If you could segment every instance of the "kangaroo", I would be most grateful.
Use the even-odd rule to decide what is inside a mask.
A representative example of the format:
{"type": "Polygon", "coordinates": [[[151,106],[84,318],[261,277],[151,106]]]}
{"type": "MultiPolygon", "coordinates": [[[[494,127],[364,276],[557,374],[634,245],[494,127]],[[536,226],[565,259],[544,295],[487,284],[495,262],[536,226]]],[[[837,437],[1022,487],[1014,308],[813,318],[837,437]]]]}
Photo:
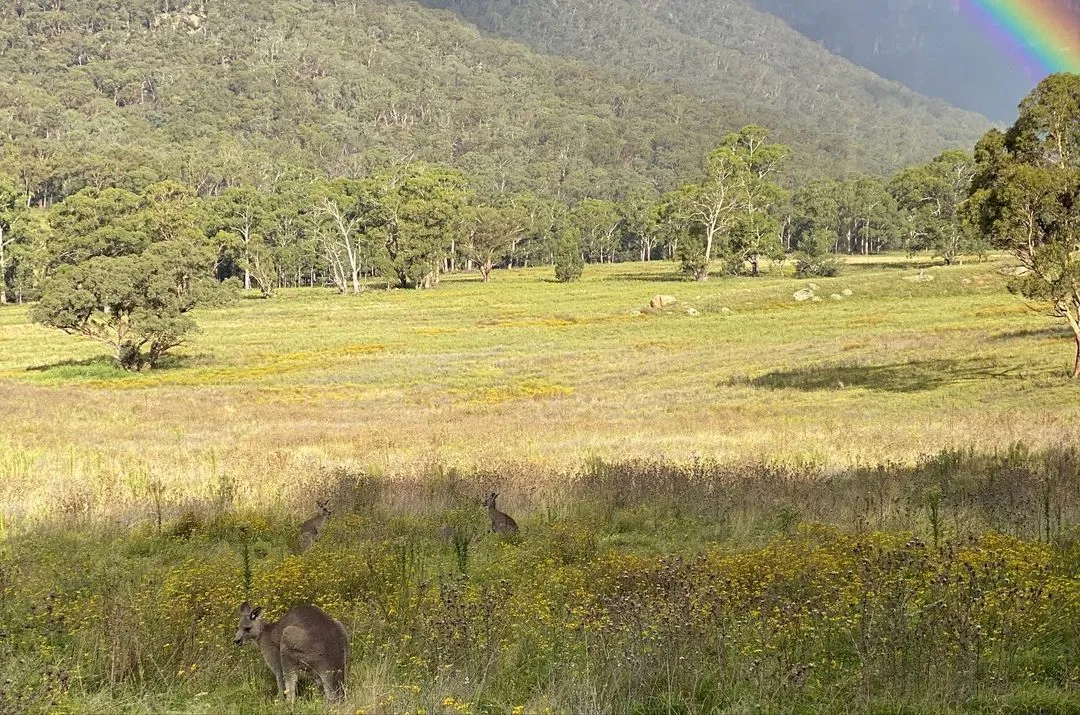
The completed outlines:
{"type": "Polygon", "coordinates": [[[320,537],[325,527],[326,522],[331,513],[327,502],[317,500],[316,503],[319,508],[319,513],[305,521],[300,528],[300,554],[308,551],[320,537]]]}
{"type": "Polygon", "coordinates": [[[491,531],[501,534],[515,534],[518,530],[518,526],[512,517],[496,508],[496,499],[499,493],[492,493],[483,502],[487,508],[489,517],[491,524],[491,531]]]}
{"type": "Polygon", "coordinates": [[[295,701],[299,670],[304,669],[320,679],[327,701],[335,701],[344,697],[344,682],[348,658],[348,641],[347,634],[342,624],[317,607],[310,605],[293,606],[278,622],[266,622],[261,617],[262,607],[252,608],[246,600],[240,607],[240,620],[234,643],[239,645],[251,640],[256,641],[266,663],[274,673],[279,690],[289,702],[295,701]]]}

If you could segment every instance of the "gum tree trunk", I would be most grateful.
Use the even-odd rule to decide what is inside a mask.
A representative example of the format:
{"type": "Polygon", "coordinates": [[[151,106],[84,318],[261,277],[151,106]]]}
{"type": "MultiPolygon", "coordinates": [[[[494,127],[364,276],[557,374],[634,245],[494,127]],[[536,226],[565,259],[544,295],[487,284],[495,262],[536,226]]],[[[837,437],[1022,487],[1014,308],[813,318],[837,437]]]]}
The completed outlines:
{"type": "Polygon", "coordinates": [[[1074,329],[1075,352],[1074,369],[1071,377],[1074,379],[1080,378],[1080,333],[1075,326],[1074,329]]]}

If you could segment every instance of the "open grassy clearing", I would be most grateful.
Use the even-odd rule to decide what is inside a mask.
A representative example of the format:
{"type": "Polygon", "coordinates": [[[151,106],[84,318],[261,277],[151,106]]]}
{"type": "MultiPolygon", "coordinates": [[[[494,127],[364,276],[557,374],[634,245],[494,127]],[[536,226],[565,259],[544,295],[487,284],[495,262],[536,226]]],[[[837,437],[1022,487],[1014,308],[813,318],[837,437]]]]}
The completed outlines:
{"type": "Polygon", "coordinates": [[[238,602],[249,597],[276,619],[292,602],[314,602],[344,621],[352,651],[347,700],[334,711],[376,713],[749,712],[1076,713],[1080,707],[1080,561],[1076,386],[1066,378],[1071,344],[1067,331],[1006,293],[999,262],[925,270],[934,281],[912,282],[921,266],[901,257],[853,260],[843,278],[814,280],[822,302],[795,303],[792,292],[811,283],[775,275],[694,283],[677,281],[671,264],[590,266],[581,284],[555,285],[548,269],[500,272],[491,284],[456,275],[431,292],[375,291],[353,298],[308,289],[199,314],[203,330],[169,368],[139,375],[116,371],[95,345],[28,324],[23,306],[0,311],[0,563],[0,712],[322,712],[318,689],[308,686],[296,707],[272,702],[273,682],[256,649],[232,646],[238,602]],[[488,535],[478,496],[493,489],[523,528],[515,539],[488,535]],[[297,556],[297,525],[313,511],[315,497],[328,498],[335,509],[322,542],[297,556]],[[672,310],[641,312],[657,292],[680,298],[672,310]],[[441,524],[455,524],[461,537],[449,545],[436,537],[441,524]]]}
{"type": "Polygon", "coordinates": [[[822,302],[796,303],[791,294],[809,282],[776,276],[682,283],[669,263],[590,266],[580,284],[560,285],[550,281],[550,269],[502,272],[487,286],[470,276],[451,277],[429,292],[377,291],[351,298],[316,289],[287,293],[275,301],[245,299],[233,307],[198,314],[203,330],[171,369],[132,375],[113,370],[97,345],[29,324],[23,306],[0,309],[0,408],[7,418],[0,432],[5,480],[0,497],[10,519],[47,513],[57,494],[72,492],[98,514],[124,504],[147,478],[164,480],[174,495],[206,496],[226,472],[244,499],[280,498],[297,476],[334,464],[406,475],[432,462],[463,466],[511,461],[575,464],[587,457],[751,458],[832,465],[911,459],[951,446],[989,450],[1019,441],[1035,449],[1077,438],[1080,388],[1065,378],[1072,346],[1066,329],[1006,292],[999,262],[927,269],[933,282],[911,282],[919,269],[901,257],[854,260],[843,277],[816,280],[822,302]],[[638,314],[656,292],[674,294],[681,304],[662,314],[638,314]],[[846,289],[853,294],[837,302],[827,296],[846,289]]]}

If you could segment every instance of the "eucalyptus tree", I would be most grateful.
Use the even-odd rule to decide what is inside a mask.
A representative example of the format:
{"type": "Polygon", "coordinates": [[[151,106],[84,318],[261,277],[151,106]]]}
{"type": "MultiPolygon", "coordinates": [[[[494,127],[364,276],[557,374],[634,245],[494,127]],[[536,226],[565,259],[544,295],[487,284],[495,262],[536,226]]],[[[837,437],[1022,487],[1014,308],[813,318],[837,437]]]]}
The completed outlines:
{"type": "Polygon", "coordinates": [[[618,231],[622,221],[622,217],[615,202],[603,199],[587,198],[578,203],[569,213],[568,220],[575,225],[580,236],[586,256],[590,261],[602,263],[607,262],[614,262],[618,241],[618,231]]]}
{"type": "Polygon", "coordinates": [[[231,244],[231,248],[237,252],[238,263],[243,273],[243,284],[245,289],[251,289],[254,269],[256,281],[264,294],[269,295],[273,287],[272,281],[274,273],[268,264],[273,261],[264,239],[271,213],[271,202],[264,193],[249,185],[231,187],[213,200],[210,206],[211,220],[218,231],[224,231],[231,244]]]}
{"type": "Polygon", "coordinates": [[[40,300],[30,313],[37,322],[102,342],[111,348],[116,365],[129,370],[156,367],[168,351],[181,344],[197,328],[189,313],[198,305],[225,298],[230,288],[216,279],[215,272],[218,255],[205,235],[206,216],[200,201],[191,190],[175,182],[159,182],[149,186],[140,196],[123,190],[85,190],[56,206],[50,218],[56,247],[52,253],[53,271],[42,283],[40,300]]]}
{"type": "Polygon", "coordinates": [[[974,158],[968,151],[950,150],[935,157],[932,161],[903,170],[890,181],[889,190],[898,203],[913,249],[932,251],[950,265],[975,246],[975,229],[964,217],[965,207],[969,199],[976,168],[974,158]]]}
{"type": "Polygon", "coordinates": [[[380,238],[379,230],[388,220],[387,213],[377,196],[377,189],[370,180],[339,179],[315,182],[311,187],[309,200],[311,205],[312,227],[329,269],[332,282],[339,292],[359,293],[363,291],[362,275],[365,269],[374,270],[380,238]]]}
{"type": "Polygon", "coordinates": [[[13,276],[9,277],[9,270],[13,268],[13,250],[17,235],[15,231],[19,217],[26,211],[22,191],[13,180],[0,174],[0,304],[8,303],[8,295],[13,276]]]}
{"type": "MultiPolygon", "coordinates": [[[[744,230],[744,236],[750,237],[759,229],[769,224],[767,216],[783,194],[774,181],[789,150],[785,146],[769,142],[768,130],[752,125],[724,137],[719,146],[706,157],[704,177],[699,182],[685,185],[678,192],[672,205],[673,212],[688,227],[680,248],[684,270],[699,281],[708,279],[711,261],[716,257],[724,257],[731,263],[739,261],[735,245],[731,244],[732,232],[741,224],[750,230],[744,230]]],[[[749,253],[755,255],[760,251],[750,247],[749,253]]],[[[779,226],[775,231],[779,242],[779,226]]]]}
{"type": "Polygon", "coordinates": [[[472,198],[465,176],[456,170],[423,162],[414,162],[372,177],[373,201],[378,217],[378,233],[381,238],[375,263],[383,275],[396,281],[399,287],[430,288],[436,284],[445,259],[458,235],[463,229],[459,214],[472,198]]]}
{"type": "Polygon", "coordinates": [[[528,215],[525,207],[510,200],[496,204],[482,204],[468,207],[464,212],[464,247],[469,258],[478,267],[483,282],[489,282],[495,263],[508,259],[511,248],[525,233],[528,226],[528,215]]]}
{"type": "Polygon", "coordinates": [[[1080,378],[1080,75],[1061,73],[1048,76],[1021,103],[1017,120],[1006,132],[991,130],[977,143],[975,155],[979,170],[973,182],[970,214],[996,246],[1010,252],[1020,263],[1008,287],[1031,301],[1047,306],[1051,314],[1070,325],[1076,346],[1072,378],[1080,378]]]}

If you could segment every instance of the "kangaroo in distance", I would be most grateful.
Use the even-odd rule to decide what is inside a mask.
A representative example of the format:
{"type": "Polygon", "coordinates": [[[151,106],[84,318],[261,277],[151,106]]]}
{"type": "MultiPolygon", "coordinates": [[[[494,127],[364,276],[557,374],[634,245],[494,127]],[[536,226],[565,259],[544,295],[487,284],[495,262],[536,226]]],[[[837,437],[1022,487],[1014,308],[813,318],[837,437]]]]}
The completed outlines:
{"type": "Polygon", "coordinates": [[[295,700],[300,668],[306,670],[318,678],[322,685],[325,697],[329,702],[344,698],[344,682],[348,658],[348,643],[347,634],[342,624],[314,605],[293,606],[278,622],[266,622],[261,617],[262,607],[252,608],[246,600],[240,607],[240,624],[233,643],[240,645],[250,640],[256,641],[266,663],[274,673],[279,691],[290,702],[295,700]]]}
{"type": "Polygon", "coordinates": [[[489,519],[491,523],[491,531],[501,534],[515,534],[518,530],[518,526],[512,517],[496,508],[496,499],[499,493],[491,493],[483,502],[487,509],[489,519]]]}
{"type": "Polygon", "coordinates": [[[318,513],[304,522],[300,528],[300,543],[299,548],[300,554],[308,551],[321,536],[327,520],[331,514],[329,507],[327,502],[317,500],[316,503],[319,509],[318,513]]]}

